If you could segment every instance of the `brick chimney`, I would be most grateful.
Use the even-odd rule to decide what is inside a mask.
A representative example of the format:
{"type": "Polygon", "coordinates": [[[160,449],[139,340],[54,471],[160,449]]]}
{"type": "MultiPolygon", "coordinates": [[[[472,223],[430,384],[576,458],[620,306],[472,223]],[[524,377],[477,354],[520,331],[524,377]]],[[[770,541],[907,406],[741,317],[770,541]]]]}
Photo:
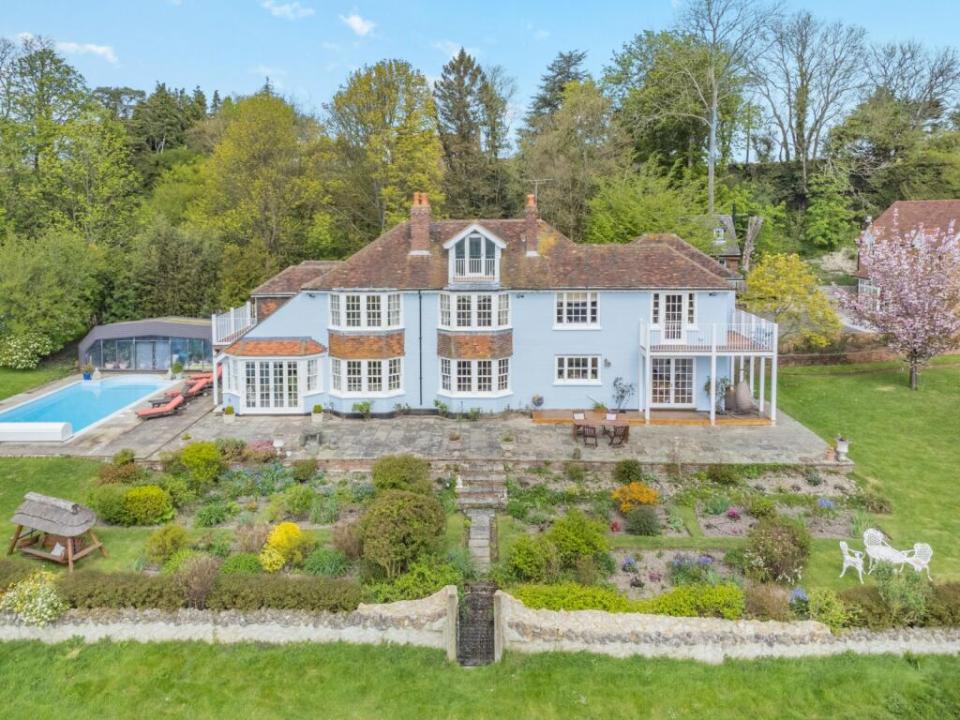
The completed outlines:
{"type": "Polygon", "coordinates": [[[430,255],[430,236],[431,210],[427,194],[415,191],[411,208],[410,223],[410,255],[430,255]]]}
{"type": "Polygon", "coordinates": [[[538,213],[537,209],[536,198],[534,194],[528,194],[526,199],[525,214],[524,240],[526,248],[526,255],[538,255],[538,213]]]}

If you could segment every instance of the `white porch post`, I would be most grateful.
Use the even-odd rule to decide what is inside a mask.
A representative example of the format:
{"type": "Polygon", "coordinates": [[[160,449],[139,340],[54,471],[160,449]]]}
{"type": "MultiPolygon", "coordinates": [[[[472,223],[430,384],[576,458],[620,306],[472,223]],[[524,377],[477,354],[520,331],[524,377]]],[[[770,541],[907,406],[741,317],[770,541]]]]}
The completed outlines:
{"type": "Polygon", "coordinates": [[[765,358],[761,356],[759,366],[759,411],[762,417],[765,407],[765,358]]]}
{"type": "Polygon", "coordinates": [[[778,345],[778,327],[775,323],[773,334],[773,351],[771,373],[771,391],[770,412],[771,424],[776,426],[777,412],[777,393],[778,345]]]}
{"type": "Polygon", "coordinates": [[[710,422],[711,426],[715,425],[716,417],[716,381],[717,359],[716,334],[716,323],[712,328],[712,338],[710,362],[711,362],[710,373],[709,393],[710,411],[710,422]]]}
{"type": "Polygon", "coordinates": [[[754,356],[751,355],[749,359],[749,367],[748,372],[749,382],[749,386],[751,397],[754,397],[755,382],[754,379],[755,370],[754,361],[754,356]]]}
{"type": "Polygon", "coordinates": [[[215,351],[214,351],[212,367],[213,391],[212,395],[213,399],[214,408],[218,407],[218,393],[219,389],[218,376],[218,371],[219,357],[215,351]]]}
{"type": "Polygon", "coordinates": [[[644,410],[645,424],[649,425],[651,421],[652,383],[652,349],[650,344],[651,336],[650,326],[646,324],[646,330],[645,347],[646,351],[644,371],[645,373],[645,408],[644,410]]]}

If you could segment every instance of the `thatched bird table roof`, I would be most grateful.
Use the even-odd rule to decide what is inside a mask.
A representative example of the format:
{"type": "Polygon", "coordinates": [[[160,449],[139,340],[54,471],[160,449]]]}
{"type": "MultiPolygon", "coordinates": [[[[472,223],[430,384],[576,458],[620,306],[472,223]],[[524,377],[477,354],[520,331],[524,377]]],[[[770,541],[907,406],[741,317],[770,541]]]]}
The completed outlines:
{"type": "Polygon", "coordinates": [[[14,513],[12,520],[14,524],[48,533],[65,537],[77,537],[90,530],[96,524],[96,515],[91,509],[73,502],[32,492],[25,494],[24,500],[14,513]]]}

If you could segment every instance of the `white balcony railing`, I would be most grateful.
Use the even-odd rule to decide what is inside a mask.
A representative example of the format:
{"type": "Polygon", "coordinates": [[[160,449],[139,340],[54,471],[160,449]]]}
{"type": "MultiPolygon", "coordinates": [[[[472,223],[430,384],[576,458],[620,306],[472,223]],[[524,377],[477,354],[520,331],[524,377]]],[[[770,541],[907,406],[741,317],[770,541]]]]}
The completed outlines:
{"type": "Polygon", "coordinates": [[[243,305],[220,314],[213,314],[212,321],[213,345],[225,345],[231,343],[243,335],[257,324],[256,309],[252,302],[248,301],[243,305]]]}
{"type": "Polygon", "coordinates": [[[491,257],[473,257],[465,258],[459,257],[455,259],[455,276],[458,278],[493,278],[495,275],[495,258],[491,257]]]}
{"type": "Polygon", "coordinates": [[[727,322],[689,326],[682,323],[654,325],[645,322],[640,324],[640,347],[646,351],[658,353],[683,352],[690,353],[776,353],[777,324],[755,315],[738,310],[733,312],[727,322]]]}

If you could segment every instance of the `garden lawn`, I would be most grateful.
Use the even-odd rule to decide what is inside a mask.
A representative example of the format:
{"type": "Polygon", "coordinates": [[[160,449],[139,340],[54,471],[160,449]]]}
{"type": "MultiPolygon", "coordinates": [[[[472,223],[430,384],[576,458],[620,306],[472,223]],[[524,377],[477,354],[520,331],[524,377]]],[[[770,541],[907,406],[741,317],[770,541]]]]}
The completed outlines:
{"type": "Polygon", "coordinates": [[[0,367],[0,400],[69,375],[73,370],[68,364],[45,364],[33,370],[14,370],[0,367]]]}
{"type": "Polygon", "coordinates": [[[375,718],[380,719],[483,718],[689,718],[717,720],[740,718],[870,718],[875,720],[956,717],[960,710],[960,659],[839,656],[825,659],[731,662],[718,666],[659,659],[616,659],[584,654],[508,655],[502,664],[466,670],[445,662],[440,651],[409,648],[338,645],[240,645],[104,643],[88,646],[73,642],[50,646],[22,642],[0,645],[0,703],[5,716],[44,719],[107,720],[114,718],[375,718]]]}
{"type": "MultiPolygon", "coordinates": [[[[936,579],[960,579],[960,515],[957,511],[960,454],[960,369],[955,358],[947,358],[921,372],[920,391],[909,390],[905,366],[895,363],[782,369],[780,376],[780,402],[783,410],[829,441],[841,433],[851,441],[850,455],[857,465],[857,472],[868,486],[873,486],[892,501],[893,514],[872,516],[875,525],[890,535],[895,546],[905,550],[917,542],[929,542],[935,551],[930,569],[936,579]]],[[[839,573],[840,556],[835,544],[830,554],[818,547],[810,566],[812,580],[829,579],[822,563],[829,562],[834,575],[839,573]]],[[[862,547],[861,539],[853,546],[862,547]]]]}

